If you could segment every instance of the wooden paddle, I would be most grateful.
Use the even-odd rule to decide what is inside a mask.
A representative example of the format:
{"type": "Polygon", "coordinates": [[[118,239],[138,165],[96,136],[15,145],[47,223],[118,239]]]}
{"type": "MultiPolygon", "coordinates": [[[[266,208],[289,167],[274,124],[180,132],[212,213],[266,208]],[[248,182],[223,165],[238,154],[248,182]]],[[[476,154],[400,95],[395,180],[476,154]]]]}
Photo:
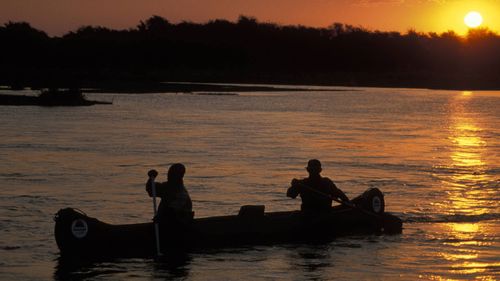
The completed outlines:
{"type": "Polygon", "coordinates": [[[159,225],[156,218],[157,214],[156,194],[155,177],[151,176],[150,178],[152,190],[153,203],[154,219],[155,238],[156,244],[156,255],[158,258],[161,254],[160,249],[159,228],[159,225]]]}

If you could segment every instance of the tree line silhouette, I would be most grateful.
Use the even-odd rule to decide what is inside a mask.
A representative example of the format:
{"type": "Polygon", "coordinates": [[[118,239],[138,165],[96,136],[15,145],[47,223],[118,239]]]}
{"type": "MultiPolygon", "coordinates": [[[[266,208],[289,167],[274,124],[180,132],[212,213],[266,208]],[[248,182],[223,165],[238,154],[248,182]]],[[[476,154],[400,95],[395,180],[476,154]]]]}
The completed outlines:
{"type": "Polygon", "coordinates": [[[36,87],[98,87],[109,84],[168,81],[233,82],[308,84],[328,84],[362,86],[393,86],[416,87],[485,89],[500,88],[500,36],[487,29],[471,29],[464,38],[451,31],[440,34],[422,33],[411,30],[406,33],[373,31],[360,27],[336,23],[326,28],[281,25],[258,21],[254,18],[241,16],[238,21],[216,20],[201,24],[188,22],[174,24],[159,16],[153,16],[128,30],[114,30],[104,27],[85,26],[59,37],[52,37],[24,22],[9,22],[0,27],[0,83],[14,88],[27,86],[36,87]]]}

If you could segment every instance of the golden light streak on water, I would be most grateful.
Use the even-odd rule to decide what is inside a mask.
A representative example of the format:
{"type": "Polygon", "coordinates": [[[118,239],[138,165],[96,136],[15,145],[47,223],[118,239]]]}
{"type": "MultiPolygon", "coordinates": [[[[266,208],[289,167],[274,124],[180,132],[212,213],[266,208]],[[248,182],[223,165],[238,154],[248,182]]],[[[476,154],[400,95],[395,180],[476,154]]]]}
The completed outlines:
{"type": "MultiPolygon", "coordinates": [[[[470,167],[483,166],[484,162],[479,158],[478,158],[476,153],[468,152],[456,152],[451,155],[451,157],[456,166],[465,167],[470,167]]],[[[463,178],[463,174],[459,176],[463,178]]]]}
{"type": "MultiPolygon", "coordinates": [[[[487,268],[500,266],[500,262],[495,263],[477,262],[462,262],[464,263],[454,265],[453,268],[452,272],[455,273],[466,274],[470,274],[486,272],[487,268]]],[[[495,278],[494,276],[490,276],[489,278],[495,278]]],[[[494,279],[489,279],[492,280],[496,280],[494,279]]]]}
{"type": "Polygon", "coordinates": [[[448,193],[448,204],[443,204],[442,208],[447,208],[450,214],[454,214],[458,213],[472,215],[479,215],[488,211],[483,208],[478,208],[481,204],[481,198],[488,194],[482,194],[481,190],[476,188],[483,183],[493,179],[482,172],[487,169],[488,164],[484,159],[484,155],[488,153],[487,148],[487,142],[481,136],[482,129],[478,117],[469,113],[468,108],[469,103],[474,97],[473,92],[465,91],[450,101],[451,115],[451,124],[449,128],[450,135],[448,138],[451,142],[450,163],[447,165],[453,173],[442,182],[449,189],[448,193]]]}
{"type": "Polygon", "coordinates": [[[465,253],[463,254],[453,254],[443,255],[444,258],[448,260],[454,261],[458,260],[462,260],[477,259],[479,255],[476,253],[471,253],[469,254],[465,253]]]}
{"type": "Polygon", "coordinates": [[[474,234],[478,232],[480,229],[479,224],[475,223],[451,223],[449,225],[451,229],[455,234],[456,238],[463,239],[468,239],[472,238],[474,234]]]}
{"type": "MultiPolygon", "coordinates": [[[[483,130],[480,126],[479,117],[469,113],[468,104],[474,97],[473,92],[464,91],[450,101],[451,115],[451,124],[449,128],[450,134],[448,138],[451,143],[451,150],[449,156],[450,162],[446,166],[452,171],[451,175],[443,179],[443,188],[447,189],[448,198],[441,206],[444,212],[453,215],[480,215],[488,213],[487,205],[483,207],[483,198],[488,198],[491,194],[484,194],[484,190],[478,188],[483,184],[494,179],[484,173],[489,164],[485,159],[484,155],[491,152],[487,151],[487,141],[480,136],[483,130]]],[[[488,230],[479,222],[469,222],[446,223],[442,225],[442,232],[446,232],[453,238],[451,242],[443,243],[452,247],[439,253],[442,258],[452,263],[447,272],[461,276],[476,274],[484,275],[478,280],[495,280],[494,276],[489,275],[488,269],[498,267],[500,263],[485,259],[481,255],[479,248],[489,245],[477,241],[477,237],[488,230]]],[[[431,280],[457,280],[432,275],[431,280]]]]}

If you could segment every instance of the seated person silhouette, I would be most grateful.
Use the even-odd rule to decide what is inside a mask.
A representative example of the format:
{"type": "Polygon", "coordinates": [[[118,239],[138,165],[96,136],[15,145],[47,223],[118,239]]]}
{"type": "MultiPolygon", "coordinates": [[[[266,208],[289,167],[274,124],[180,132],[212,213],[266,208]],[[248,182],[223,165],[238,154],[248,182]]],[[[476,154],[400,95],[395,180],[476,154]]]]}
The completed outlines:
{"type": "Polygon", "coordinates": [[[318,159],[313,159],[308,161],[306,169],[310,176],[301,180],[297,179],[293,179],[291,183],[291,187],[288,188],[287,193],[287,197],[296,198],[299,194],[302,200],[301,210],[305,212],[325,212],[331,210],[332,201],[335,199],[348,203],[349,201],[348,197],[344,193],[344,192],[337,187],[332,180],[326,177],[322,177],[320,174],[322,171],[321,163],[318,159]]]}
{"type": "MultiPolygon", "coordinates": [[[[176,163],[169,168],[167,176],[167,181],[161,183],[155,182],[156,195],[162,198],[159,206],[157,215],[154,219],[161,224],[167,223],[170,224],[187,225],[193,220],[192,202],[183,180],[186,170],[184,164],[176,163]]],[[[146,184],[146,190],[151,198],[153,196],[152,189],[152,182],[158,174],[157,170],[150,170],[148,173],[149,178],[146,184]]]]}

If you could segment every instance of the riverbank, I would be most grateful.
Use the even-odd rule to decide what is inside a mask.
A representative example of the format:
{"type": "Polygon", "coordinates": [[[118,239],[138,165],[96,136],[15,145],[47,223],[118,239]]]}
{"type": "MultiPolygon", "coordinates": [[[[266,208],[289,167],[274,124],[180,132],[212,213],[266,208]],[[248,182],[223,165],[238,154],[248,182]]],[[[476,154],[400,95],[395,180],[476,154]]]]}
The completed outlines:
{"type": "Polygon", "coordinates": [[[29,106],[33,105],[38,106],[89,106],[99,104],[112,104],[112,102],[108,102],[92,100],[88,100],[82,92],[82,91],[73,89],[67,90],[62,90],[52,89],[50,90],[46,90],[41,92],[38,96],[26,95],[0,94],[0,105],[13,106],[29,106]]]}
{"type": "MultiPolygon", "coordinates": [[[[344,87],[355,87],[392,88],[410,88],[421,89],[444,90],[474,91],[481,90],[500,90],[500,87],[477,87],[473,88],[463,87],[456,87],[441,85],[435,85],[435,87],[429,87],[425,85],[416,84],[394,83],[390,84],[368,83],[362,85],[345,83],[332,84],[326,83],[305,84],[283,83],[278,83],[274,84],[251,82],[246,83],[230,82],[167,82],[145,81],[113,81],[111,82],[103,82],[85,83],[81,84],[81,91],[85,93],[114,93],[125,94],[170,93],[184,93],[210,95],[237,95],[238,92],[257,92],[261,91],[270,92],[279,92],[286,91],[290,92],[297,91],[345,91],[344,87]]],[[[40,90],[40,85],[23,87],[0,86],[0,90],[22,90],[27,89],[40,90]]],[[[2,99],[6,101],[8,97],[2,99]]]]}
{"type": "Polygon", "coordinates": [[[239,73],[215,72],[199,74],[181,72],[171,72],[135,75],[126,72],[116,73],[110,76],[101,77],[102,75],[95,74],[90,76],[83,74],[74,73],[70,75],[62,75],[58,73],[50,73],[50,75],[22,75],[23,79],[0,79],[0,85],[4,85],[10,89],[18,90],[26,88],[30,88],[34,90],[53,87],[68,88],[82,88],[86,92],[131,93],[194,92],[238,92],[261,91],[292,91],[315,90],[313,86],[332,87],[366,87],[389,88],[413,88],[439,90],[459,90],[466,91],[489,90],[500,90],[500,79],[493,74],[488,75],[470,74],[400,72],[396,73],[389,72],[369,73],[336,72],[332,73],[312,73],[305,75],[293,75],[270,73],[239,73]]]}
{"type": "MultiPolygon", "coordinates": [[[[125,94],[156,93],[195,93],[207,95],[236,95],[235,92],[257,92],[261,91],[270,92],[293,91],[344,91],[344,89],[337,89],[333,87],[328,89],[322,88],[315,88],[315,86],[306,86],[280,85],[236,84],[214,83],[171,82],[135,82],[125,81],[123,82],[115,82],[88,84],[81,88],[81,91],[87,93],[121,93],[125,94]]],[[[2,86],[0,89],[19,90],[24,90],[24,87],[14,88],[7,86],[2,86]]],[[[39,90],[39,87],[32,87],[31,90],[39,90]]]]}

